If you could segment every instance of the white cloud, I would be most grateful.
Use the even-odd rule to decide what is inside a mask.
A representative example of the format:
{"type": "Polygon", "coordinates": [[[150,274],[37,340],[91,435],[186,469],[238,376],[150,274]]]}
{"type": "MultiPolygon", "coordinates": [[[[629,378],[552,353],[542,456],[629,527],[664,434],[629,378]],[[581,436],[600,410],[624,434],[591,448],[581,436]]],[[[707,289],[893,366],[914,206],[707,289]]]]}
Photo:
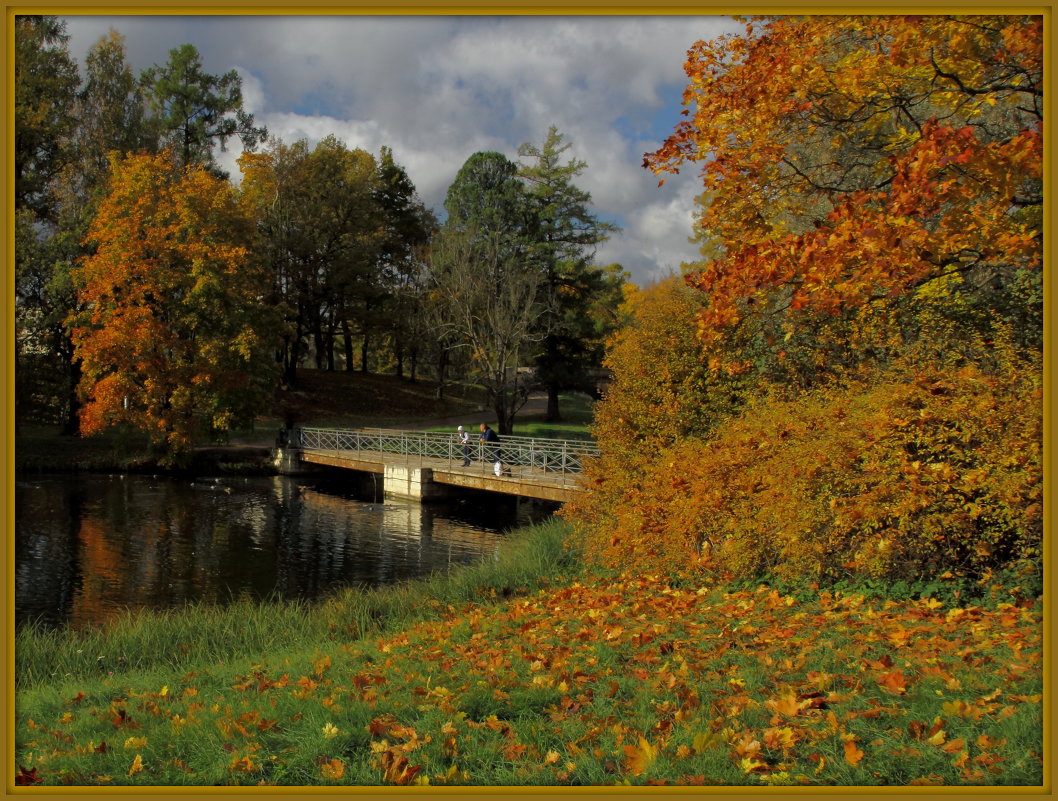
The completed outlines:
{"type": "MultiPolygon", "coordinates": [[[[111,25],[126,36],[130,63],[136,71],[167,60],[169,49],[189,41],[199,49],[206,70],[215,74],[237,68],[242,76],[245,106],[276,136],[289,143],[304,138],[313,143],[333,133],[349,145],[377,153],[382,144],[391,147],[428,205],[441,212],[446,189],[467,157],[480,150],[496,150],[514,159],[522,142],[541,143],[552,123],[574,144],[569,153],[589,164],[577,183],[590,192],[600,218],[620,221],[625,231],[600,248],[599,261],[619,261],[642,283],[697,255],[690,243],[694,177],[680,176],[659,190],[656,178],[641,167],[643,152],[656,148],[679,119],[674,101],[686,80],[681,68],[692,42],[737,29],[731,19],[703,17],[596,17],[262,16],[236,17],[67,17],[72,53],[79,58],[111,25]]],[[[238,148],[235,142],[221,162],[234,174],[238,148]]]]}

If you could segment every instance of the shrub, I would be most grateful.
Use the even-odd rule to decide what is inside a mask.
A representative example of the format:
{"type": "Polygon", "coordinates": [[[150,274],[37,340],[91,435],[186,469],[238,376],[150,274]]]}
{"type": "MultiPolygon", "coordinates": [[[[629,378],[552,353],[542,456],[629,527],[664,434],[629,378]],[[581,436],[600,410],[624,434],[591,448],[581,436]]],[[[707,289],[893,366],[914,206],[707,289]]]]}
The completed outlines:
{"type": "Polygon", "coordinates": [[[777,390],[751,401],[741,415],[721,423],[710,438],[686,438],[663,449],[639,470],[619,469],[607,476],[605,458],[588,474],[593,490],[566,513],[586,534],[589,552],[607,564],[637,564],[645,570],[691,568],[722,571],[739,578],[768,573],[781,578],[833,581],[852,575],[913,579],[948,574],[973,576],[1024,561],[1039,566],[1042,529],[1042,372],[1037,358],[1020,357],[1001,345],[994,348],[994,369],[908,359],[887,369],[866,371],[815,391],[788,398],[777,390]]]}

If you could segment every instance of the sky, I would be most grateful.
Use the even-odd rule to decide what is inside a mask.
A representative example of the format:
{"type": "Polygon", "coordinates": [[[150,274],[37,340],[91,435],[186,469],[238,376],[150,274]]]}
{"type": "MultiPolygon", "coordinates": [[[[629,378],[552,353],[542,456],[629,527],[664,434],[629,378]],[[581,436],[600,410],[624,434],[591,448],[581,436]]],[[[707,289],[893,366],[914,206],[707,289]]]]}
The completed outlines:
{"type": "MultiPolygon", "coordinates": [[[[591,193],[595,215],[623,229],[597,248],[597,264],[620,263],[638,285],[645,285],[698,258],[691,241],[694,198],[702,188],[693,166],[658,187],[658,177],[641,167],[644,153],[657,149],[680,119],[686,51],[696,42],[743,28],[728,17],[660,16],[88,16],[66,15],[70,52],[82,65],[89,48],[112,27],[125,37],[128,61],[135,72],[167,62],[170,49],[189,42],[200,51],[204,70],[217,76],[235,68],[241,75],[245,109],[287,145],[305,138],[310,146],[329,135],[376,155],[387,145],[414,183],[423,202],[443,218],[443,198],[461,166],[476,151],[499,151],[515,162],[522,143],[542,144],[552,124],[572,145],[565,155],[588,163],[575,184],[591,193]]],[[[231,140],[221,163],[237,179],[238,140],[231,140]]]]}

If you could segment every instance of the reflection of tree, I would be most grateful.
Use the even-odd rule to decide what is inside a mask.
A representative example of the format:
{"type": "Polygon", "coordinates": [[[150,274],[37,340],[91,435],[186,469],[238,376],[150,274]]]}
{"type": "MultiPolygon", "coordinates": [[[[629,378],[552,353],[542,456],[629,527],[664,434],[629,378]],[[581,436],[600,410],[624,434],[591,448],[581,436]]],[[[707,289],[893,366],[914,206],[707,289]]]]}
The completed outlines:
{"type": "Polygon", "coordinates": [[[506,513],[482,523],[482,503],[470,505],[476,515],[462,516],[446,505],[360,501],[308,487],[286,477],[225,486],[128,476],[120,479],[72,478],[18,491],[17,562],[16,584],[19,622],[41,616],[45,623],[66,623],[73,627],[93,627],[127,609],[176,607],[188,602],[224,603],[239,595],[313,600],[341,586],[389,583],[470,562],[492,554],[501,538],[488,527],[514,524],[506,513]]]}
{"type": "Polygon", "coordinates": [[[128,566],[119,546],[109,541],[106,534],[108,527],[102,518],[85,514],[80,517],[79,526],[76,518],[71,518],[71,522],[76,528],[79,547],[80,587],[73,597],[69,614],[69,624],[76,628],[100,621],[113,615],[114,610],[130,600],[126,595],[127,570],[128,566]]]}

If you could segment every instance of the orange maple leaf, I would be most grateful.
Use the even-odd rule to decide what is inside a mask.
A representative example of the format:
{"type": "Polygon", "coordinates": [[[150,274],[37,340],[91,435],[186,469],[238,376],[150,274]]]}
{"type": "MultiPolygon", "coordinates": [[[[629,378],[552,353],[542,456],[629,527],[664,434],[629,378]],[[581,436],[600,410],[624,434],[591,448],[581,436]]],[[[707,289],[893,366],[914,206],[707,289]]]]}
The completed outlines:
{"type": "Polygon", "coordinates": [[[855,741],[851,740],[846,740],[844,744],[844,756],[847,763],[854,767],[862,760],[865,754],[862,750],[857,747],[855,741]]]}
{"type": "Polygon", "coordinates": [[[879,684],[888,692],[895,695],[902,695],[906,693],[907,687],[907,679],[901,670],[894,670],[881,675],[877,680],[879,684]]]}
{"type": "Polygon", "coordinates": [[[321,773],[324,778],[335,780],[342,778],[344,774],[345,764],[341,759],[334,758],[321,764],[320,767],[321,773]]]}

